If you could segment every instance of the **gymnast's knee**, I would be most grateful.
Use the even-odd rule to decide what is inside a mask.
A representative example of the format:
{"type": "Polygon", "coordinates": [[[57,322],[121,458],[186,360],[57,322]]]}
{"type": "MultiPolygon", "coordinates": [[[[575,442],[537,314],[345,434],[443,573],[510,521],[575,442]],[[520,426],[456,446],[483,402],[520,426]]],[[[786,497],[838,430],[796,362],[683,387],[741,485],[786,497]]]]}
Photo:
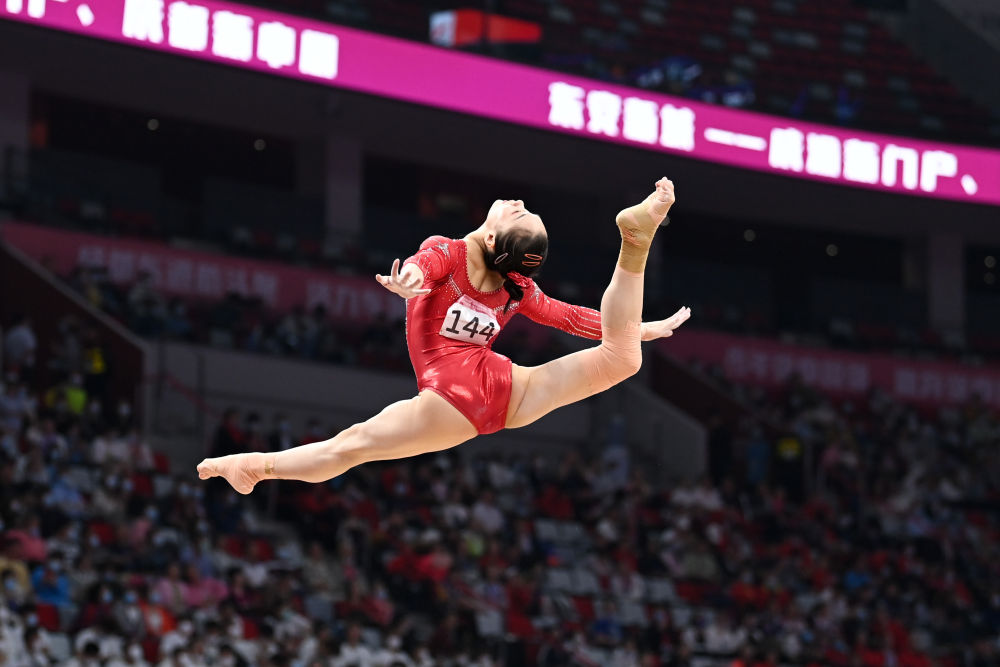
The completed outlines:
{"type": "Polygon", "coordinates": [[[627,330],[618,332],[606,332],[601,344],[593,350],[591,369],[590,373],[592,382],[598,392],[621,382],[636,374],[640,369],[642,361],[641,343],[637,327],[633,330],[630,326],[627,330]]]}
{"type": "Polygon", "coordinates": [[[370,458],[374,441],[370,433],[370,427],[364,422],[360,422],[349,427],[330,440],[326,452],[331,458],[335,458],[338,463],[348,465],[352,467],[367,462],[370,458]]]}

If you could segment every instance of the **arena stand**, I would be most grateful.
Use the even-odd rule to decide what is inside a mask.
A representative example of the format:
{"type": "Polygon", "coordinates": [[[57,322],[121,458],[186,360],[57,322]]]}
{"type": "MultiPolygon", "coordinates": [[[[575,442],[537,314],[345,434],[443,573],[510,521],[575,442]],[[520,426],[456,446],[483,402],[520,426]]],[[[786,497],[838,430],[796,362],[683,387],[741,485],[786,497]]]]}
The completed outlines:
{"type": "MultiPolygon", "coordinates": [[[[109,382],[88,381],[80,316],[67,311],[48,334],[21,317],[6,330],[2,416],[3,651],[12,664],[314,665],[500,664],[907,665],[989,665],[996,660],[996,463],[989,454],[999,432],[994,413],[978,402],[936,414],[902,404],[877,391],[863,401],[838,402],[794,381],[776,393],[745,385],[724,385],[734,410],[712,396],[709,475],[699,481],[655,486],[627,447],[620,423],[592,454],[524,456],[497,451],[472,459],[453,454],[365,466],[325,485],[274,482],[243,502],[223,483],[200,484],[151,449],[135,429],[133,406],[108,400],[109,382]]],[[[213,453],[283,448],[326,436],[318,419],[300,433],[281,415],[227,412],[211,444],[213,453]]],[[[132,300],[99,284],[77,283],[86,298],[142,304],[152,296],[141,281],[132,300]]],[[[726,382],[719,370],[697,367],[696,372],[726,382]]]]}
{"type": "MultiPolygon", "coordinates": [[[[472,461],[450,454],[365,466],[327,484],[274,483],[242,502],[224,483],[201,485],[151,451],[132,430],[127,414],[100,414],[79,385],[30,391],[15,367],[7,367],[0,410],[3,450],[3,650],[10,664],[319,665],[455,664],[986,665],[996,661],[997,588],[996,460],[990,456],[1000,425],[981,403],[928,415],[875,391],[864,403],[838,403],[794,381],[777,394],[739,386],[731,389],[754,406],[750,418],[715,424],[710,477],[665,488],[650,486],[614,431],[594,456],[492,456],[472,461]],[[276,496],[277,522],[268,518],[266,502],[276,496]]],[[[258,416],[231,413],[212,442],[216,453],[255,448],[284,448],[317,435],[294,435],[279,417],[269,432],[258,416]]],[[[43,338],[36,347],[41,365],[69,365],[43,338]]]]}

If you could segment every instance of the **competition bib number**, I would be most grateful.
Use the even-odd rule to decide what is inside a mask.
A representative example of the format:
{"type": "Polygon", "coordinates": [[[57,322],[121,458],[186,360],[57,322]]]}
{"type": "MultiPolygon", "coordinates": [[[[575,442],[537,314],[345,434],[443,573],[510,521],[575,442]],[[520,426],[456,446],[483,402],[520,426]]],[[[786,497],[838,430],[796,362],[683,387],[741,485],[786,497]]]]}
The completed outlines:
{"type": "Polygon", "coordinates": [[[463,296],[449,308],[439,333],[443,336],[455,340],[483,345],[488,344],[498,331],[500,327],[491,310],[467,296],[463,296]]]}

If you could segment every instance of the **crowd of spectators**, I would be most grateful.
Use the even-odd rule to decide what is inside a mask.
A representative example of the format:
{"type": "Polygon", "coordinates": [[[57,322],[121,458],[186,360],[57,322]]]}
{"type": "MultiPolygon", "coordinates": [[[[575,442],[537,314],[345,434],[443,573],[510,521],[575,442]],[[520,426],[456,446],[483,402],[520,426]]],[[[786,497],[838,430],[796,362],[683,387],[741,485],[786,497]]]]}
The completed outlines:
{"type": "MultiPolygon", "coordinates": [[[[993,454],[1000,429],[995,414],[981,403],[929,416],[876,392],[863,404],[837,404],[795,382],[777,396],[739,386],[730,388],[756,407],[759,418],[713,428],[710,476],[655,489],[633,465],[620,432],[590,456],[572,451],[466,459],[459,450],[407,460],[362,466],[327,484],[267,483],[245,499],[220,482],[201,483],[185,473],[171,474],[166,459],[150,451],[131,424],[128,410],[78,410],[52,403],[8,368],[0,401],[1,663],[17,665],[489,665],[493,664],[744,665],[986,666],[999,660],[1000,580],[996,509],[1000,468],[993,454]]],[[[271,429],[231,411],[216,437],[216,449],[282,448],[326,436],[317,421],[300,430],[279,416],[271,429]]],[[[11,331],[4,343],[9,349],[28,336],[11,331]]]]}

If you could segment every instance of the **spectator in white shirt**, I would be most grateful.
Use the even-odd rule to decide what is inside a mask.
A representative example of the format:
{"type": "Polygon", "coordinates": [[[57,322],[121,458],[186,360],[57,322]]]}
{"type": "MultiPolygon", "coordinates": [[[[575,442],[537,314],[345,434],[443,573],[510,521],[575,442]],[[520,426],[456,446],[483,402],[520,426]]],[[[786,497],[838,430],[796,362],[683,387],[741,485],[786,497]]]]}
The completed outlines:
{"type": "Polygon", "coordinates": [[[448,500],[442,510],[444,523],[449,527],[454,528],[460,528],[465,526],[469,519],[469,510],[462,501],[462,493],[458,488],[454,488],[451,492],[448,500]]]}
{"type": "Polygon", "coordinates": [[[8,368],[16,368],[24,371],[34,366],[37,343],[37,339],[31,325],[31,318],[20,314],[14,320],[14,324],[7,332],[4,339],[4,365],[8,368]]]}
{"type": "Polygon", "coordinates": [[[394,634],[387,637],[385,646],[374,653],[373,664],[376,667],[414,667],[415,664],[411,657],[401,649],[401,638],[394,634]]]}
{"type": "Polygon", "coordinates": [[[258,541],[251,541],[248,552],[248,562],[243,566],[243,573],[247,582],[252,588],[260,588],[265,584],[268,578],[270,570],[269,565],[265,560],[258,541]]]}
{"type": "Polygon", "coordinates": [[[722,613],[716,615],[712,623],[707,626],[704,633],[704,646],[708,652],[719,655],[734,655],[746,642],[746,633],[744,629],[733,625],[731,618],[728,614],[722,613]]]}
{"type": "Polygon", "coordinates": [[[119,435],[118,430],[111,426],[106,426],[100,436],[94,439],[91,449],[91,461],[99,466],[109,462],[124,462],[129,460],[129,448],[125,439],[119,435]]]}
{"type": "Polygon", "coordinates": [[[472,521],[480,527],[485,532],[490,535],[496,535],[504,526],[504,516],[496,506],[494,500],[494,494],[492,490],[488,489],[483,492],[481,497],[475,504],[472,509],[472,521]]]}
{"type": "Polygon", "coordinates": [[[132,642],[126,649],[122,657],[114,658],[107,662],[106,667],[149,667],[149,663],[145,659],[142,645],[136,642],[132,642]]]}
{"type": "Polygon", "coordinates": [[[26,419],[34,413],[35,402],[16,374],[9,374],[0,395],[0,428],[5,428],[11,432],[16,434],[20,433],[26,419]]]}
{"type": "Polygon", "coordinates": [[[361,627],[353,622],[348,628],[345,640],[341,645],[338,654],[331,662],[332,667],[374,667],[374,653],[361,642],[361,627]]]}

